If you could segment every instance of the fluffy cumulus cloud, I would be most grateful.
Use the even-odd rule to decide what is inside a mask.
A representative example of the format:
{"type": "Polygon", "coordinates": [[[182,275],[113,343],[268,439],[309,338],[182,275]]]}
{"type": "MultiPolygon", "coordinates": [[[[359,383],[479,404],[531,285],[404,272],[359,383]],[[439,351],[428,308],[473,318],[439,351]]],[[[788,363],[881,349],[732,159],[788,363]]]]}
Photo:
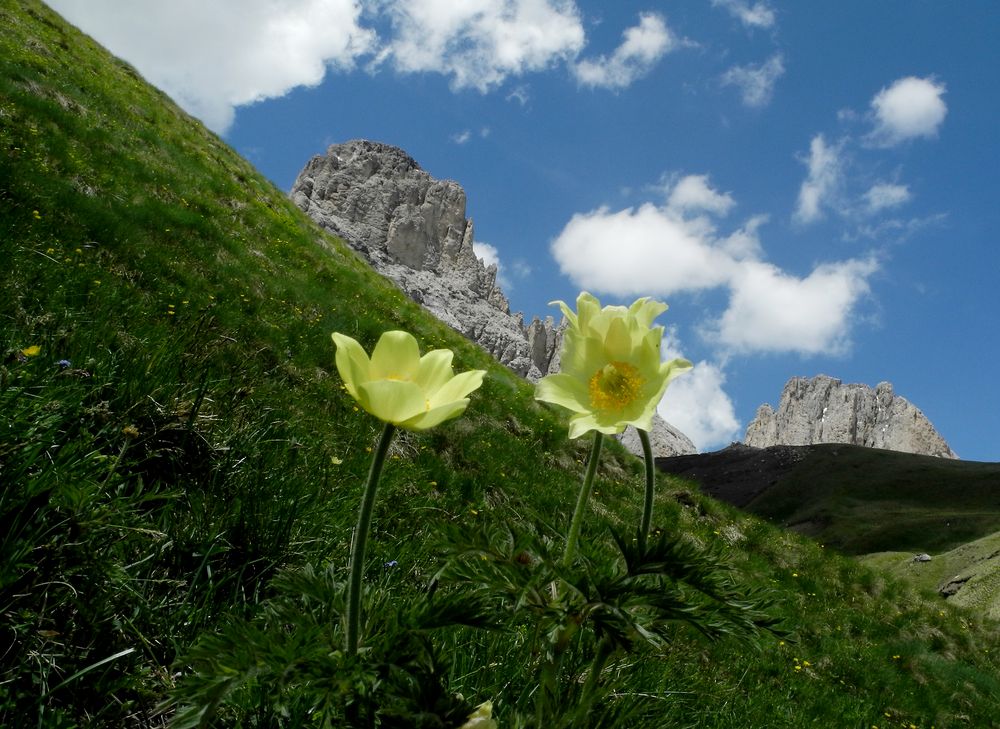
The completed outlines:
{"type": "Polygon", "coordinates": [[[618,89],[624,88],[649,71],[661,57],[676,47],[678,43],[661,16],[653,13],[645,13],[640,16],[639,24],[626,30],[623,34],[623,41],[611,56],[601,56],[593,60],[582,60],[574,65],[573,70],[578,82],[585,86],[618,89]]]}
{"type": "Polygon", "coordinates": [[[831,199],[837,194],[841,179],[842,168],[841,155],[841,145],[829,145],[820,133],[811,140],[809,157],[805,160],[808,170],[807,178],[801,185],[794,217],[798,223],[811,223],[823,217],[823,209],[831,204],[831,199]]]}
{"type": "Polygon", "coordinates": [[[712,0],[712,6],[723,8],[736,18],[745,26],[749,28],[770,28],[774,26],[776,21],[775,13],[768,3],[761,0],[755,3],[751,3],[746,0],[712,0]]]}
{"type": "Polygon", "coordinates": [[[772,100],[775,83],[785,72],[783,57],[780,53],[775,55],[763,63],[756,65],[735,66],[724,73],[721,80],[724,85],[736,86],[740,91],[743,102],[748,107],[759,108],[767,105],[772,100]]]}
{"type": "Polygon", "coordinates": [[[724,353],[767,352],[792,352],[808,355],[845,352],[857,306],[868,290],[868,278],[878,269],[875,260],[852,260],[817,265],[806,277],[796,276],[762,260],[758,230],[767,220],[766,216],[754,216],[728,235],[719,233],[715,220],[705,215],[690,215],[710,210],[718,217],[732,206],[731,197],[715,191],[704,177],[690,176],[677,181],[663,206],[649,204],[617,211],[603,208],[574,216],[552,242],[551,251],[562,272],[578,286],[596,293],[625,297],[639,295],[669,296],[715,289],[729,290],[728,304],[723,314],[702,323],[703,335],[724,353]]]}
{"type": "Polygon", "coordinates": [[[872,100],[871,105],[875,126],[868,138],[869,142],[877,146],[893,146],[912,139],[935,137],[947,114],[947,107],[942,97],[946,90],[944,84],[929,78],[919,78],[910,76],[898,80],[887,88],[882,89],[872,100]]]}
{"type": "MultiPolygon", "coordinates": [[[[50,0],[53,7],[116,54],[133,64],[143,75],[214,130],[224,134],[232,124],[237,107],[286,94],[295,87],[319,85],[329,69],[347,71],[361,65],[370,71],[387,67],[401,73],[437,73],[449,77],[454,90],[473,88],[485,93],[511,79],[565,64],[581,85],[617,89],[630,85],[679,43],[658,14],[641,14],[638,24],[624,31],[622,45],[610,56],[577,62],[586,44],[585,26],[574,0],[285,0],[232,0],[125,3],[115,0],[50,0]]],[[[528,101],[527,87],[521,84],[506,97],[524,104],[528,101]]]]}
{"type": "Polygon", "coordinates": [[[668,208],[681,213],[690,212],[706,212],[725,216],[736,203],[729,193],[720,193],[712,188],[707,175],[688,175],[679,180],[670,193],[668,199],[668,208]]]}
{"type": "Polygon", "coordinates": [[[574,58],[584,47],[585,34],[579,13],[574,3],[568,0],[464,0],[460,2],[443,2],[439,0],[407,0],[407,2],[385,2],[381,5],[390,16],[394,36],[379,53],[377,61],[389,61],[398,70],[404,72],[437,72],[451,77],[452,86],[457,89],[474,88],[484,92],[500,84],[508,77],[545,69],[559,62],[574,58]]]}
{"type": "Polygon", "coordinates": [[[563,273],[583,289],[625,297],[645,293],[661,295],[702,290],[723,285],[728,279],[732,258],[722,250],[705,241],[701,225],[676,216],[671,211],[650,204],[616,211],[605,208],[574,216],[552,243],[551,250],[563,273]]]}
{"type": "Polygon", "coordinates": [[[777,351],[792,351],[807,355],[843,353],[848,347],[852,313],[859,299],[869,291],[868,278],[879,268],[873,258],[818,265],[805,279],[793,276],[768,263],[749,261],[738,267],[730,282],[730,300],[727,309],[719,319],[709,325],[710,337],[734,352],[777,351]]]}
{"type": "Polygon", "coordinates": [[[234,107],[285,94],[295,86],[320,84],[328,67],[352,68],[359,57],[371,51],[376,40],[375,33],[360,26],[361,3],[356,0],[288,0],[279,4],[269,0],[174,0],[168,3],[141,3],[112,0],[48,0],[52,7],[118,55],[133,64],[144,76],[213,129],[224,133],[234,120],[234,107]]]}

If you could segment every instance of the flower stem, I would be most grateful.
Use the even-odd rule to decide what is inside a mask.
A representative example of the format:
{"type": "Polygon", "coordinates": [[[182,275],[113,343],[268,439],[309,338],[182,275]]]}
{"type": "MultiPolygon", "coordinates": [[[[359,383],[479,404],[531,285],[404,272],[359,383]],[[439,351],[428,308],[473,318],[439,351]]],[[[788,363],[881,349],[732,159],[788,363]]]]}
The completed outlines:
{"type": "Polygon", "coordinates": [[[640,546],[644,547],[649,536],[653,506],[655,479],[654,469],[655,465],[648,433],[644,430],[636,428],[642,447],[645,464],[645,493],[643,513],[639,533],[640,546]]]}
{"type": "Polygon", "coordinates": [[[360,608],[365,555],[370,528],[373,505],[386,455],[396,427],[390,423],[386,423],[373,458],[359,511],[357,524],[353,537],[350,560],[350,575],[348,587],[347,622],[347,655],[355,655],[358,649],[360,626],[360,608]]]}
{"type": "Polygon", "coordinates": [[[605,636],[599,642],[594,656],[592,660],[591,668],[583,688],[581,705],[578,710],[581,717],[587,715],[597,697],[601,674],[615,651],[614,647],[610,640],[605,636]]]}
{"type": "Polygon", "coordinates": [[[575,556],[585,510],[592,488],[602,445],[602,433],[595,431],[593,444],[584,479],[579,492],[567,539],[566,547],[563,559],[564,566],[570,566],[575,556]]]}

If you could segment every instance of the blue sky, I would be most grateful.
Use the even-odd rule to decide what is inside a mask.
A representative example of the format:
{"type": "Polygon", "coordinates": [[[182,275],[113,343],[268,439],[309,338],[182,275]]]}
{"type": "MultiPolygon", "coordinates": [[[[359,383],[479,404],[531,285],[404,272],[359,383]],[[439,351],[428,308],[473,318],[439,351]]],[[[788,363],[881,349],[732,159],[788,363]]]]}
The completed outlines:
{"type": "Polygon", "coordinates": [[[512,308],[530,317],[552,315],[551,299],[573,300],[583,288],[611,303],[650,295],[667,302],[668,354],[687,356],[697,367],[671,385],[660,411],[705,450],[739,439],[760,403],[776,403],[788,377],[824,374],[873,386],[886,380],[925,413],[957,453],[965,459],[1000,461],[1000,395],[997,384],[1000,193],[1000,81],[1000,3],[982,0],[951,4],[918,0],[800,2],[725,0],[587,2],[583,0],[286,0],[164,1],[52,0],[51,5],[181,103],[286,192],[308,159],[336,142],[363,137],[401,146],[435,177],[455,179],[465,188],[481,255],[499,262],[512,308]]]}

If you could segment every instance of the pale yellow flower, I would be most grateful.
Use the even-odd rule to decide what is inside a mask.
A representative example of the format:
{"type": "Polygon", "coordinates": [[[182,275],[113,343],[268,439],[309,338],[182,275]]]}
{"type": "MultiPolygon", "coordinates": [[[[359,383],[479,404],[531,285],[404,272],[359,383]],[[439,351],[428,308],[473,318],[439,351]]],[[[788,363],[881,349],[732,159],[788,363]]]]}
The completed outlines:
{"type": "Polygon", "coordinates": [[[368,412],[384,422],[411,430],[426,430],[463,413],[469,402],[468,395],[481,385],[486,370],[472,370],[455,375],[452,368],[453,351],[446,349],[432,350],[421,357],[415,337],[404,331],[390,331],[382,334],[370,358],[358,342],[350,337],[339,333],[331,334],[336,346],[336,364],[348,393],[368,412]]]}
{"type": "Polygon", "coordinates": [[[486,701],[479,705],[472,714],[469,715],[468,720],[458,729],[497,729],[497,723],[492,717],[492,701],[486,701]]]}
{"type": "Polygon", "coordinates": [[[38,355],[41,351],[41,347],[38,345],[32,345],[21,350],[21,354],[26,357],[33,357],[38,355]]]}
{"type": "Polygon", "coordinates": [[[621,433],[628,424],[646,431],[650,431],[652,418],[669,382],[692,367],[689,361],[681,359],[661,362],[660,349],[664,330],[662,326],[652,326],[653,320],[668,308],[665,304],[646,298],[639,299],[630,306],[601,306],[599,300],[584,291],[578,296],[576,313],[562,301],[552,302],[561,308],[569,323],[564,335],[561,353],[561,372],[541,378],[536,387],[535,399],[557,404],[573,412],[569,425],[569,438],[576,438],[592,430],[607,434],[621,433]]]}

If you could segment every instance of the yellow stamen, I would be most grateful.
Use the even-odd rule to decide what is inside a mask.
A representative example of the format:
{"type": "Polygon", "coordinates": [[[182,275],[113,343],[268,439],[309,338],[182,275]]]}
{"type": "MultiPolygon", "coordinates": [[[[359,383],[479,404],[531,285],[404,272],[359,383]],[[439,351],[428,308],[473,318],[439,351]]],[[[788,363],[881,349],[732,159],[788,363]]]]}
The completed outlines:
{"type": "Polygon", "coordinates": [[[599,410],[621,410],[633,402],[639,395],[644,381],[637,368],[627,363],[619,361],[612,361],[594,374],[589,381],[589,391],[592,408],[599,410]]]}

